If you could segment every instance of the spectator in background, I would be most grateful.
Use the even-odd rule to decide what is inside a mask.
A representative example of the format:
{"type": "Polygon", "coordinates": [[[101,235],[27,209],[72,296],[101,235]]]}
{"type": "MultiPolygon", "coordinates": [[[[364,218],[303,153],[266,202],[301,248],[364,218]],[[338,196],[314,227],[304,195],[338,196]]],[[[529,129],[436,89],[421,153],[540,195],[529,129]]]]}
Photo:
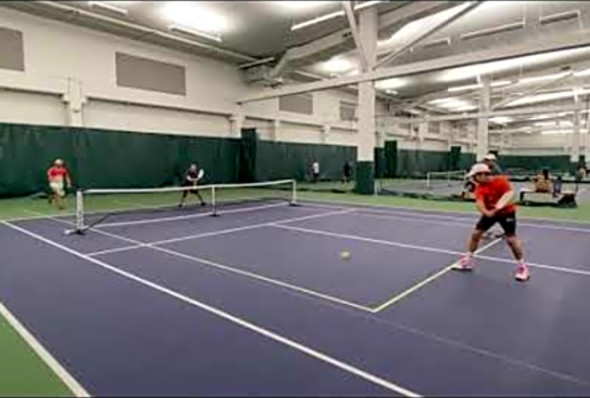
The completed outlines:
{"type": "Polygon", "coordinates": [[[586,168],[582,165],[580,165],[576,173],[575,180],[577,183],[583,181],[586,177],[587,171],[586,173],[586,168]]]}
{"type": "Polygon", "coordinates": [[[315,183],[319,180],[320,172],[320,165],[318,161],[316,160],[315,160],[312,165],[312,174],[313,182],[315,183]]]}
{"type": "Polygon", "coordinates": [[[543,169],[541,173],[534,179],[535,192],[542,193],[550,193],[553,191],[552,187],[552,183],[550,177],[548,169],[543,169]]]}
{"type": "Polygon", "coordinates": [[[492,175],[499,175],[503,174],[503,172],[497,163],[497,157],[492,153],[490,153],[483,157],[483,163],[487,165],[490,170],[492,175]]]}
{"type": "Polygon", "coordinates": [[[346,161],[343,167],[343,181],[344,183],[348,183],[351,179],[352,175],[352,165],[350,161],[346,161]]]}
{"type": "Polygon", "coordinates": [[[53,166],[48,169],[47,174],[49,184],[51,191],[49,198],[49,204],[55,203],[55,204],[59,210],[64,210],[63,198],[66,193],[66,188],[71,189],[71,180],[67,169],[64,164],[63,160],[57,158],[54,162],[53,166]]]}

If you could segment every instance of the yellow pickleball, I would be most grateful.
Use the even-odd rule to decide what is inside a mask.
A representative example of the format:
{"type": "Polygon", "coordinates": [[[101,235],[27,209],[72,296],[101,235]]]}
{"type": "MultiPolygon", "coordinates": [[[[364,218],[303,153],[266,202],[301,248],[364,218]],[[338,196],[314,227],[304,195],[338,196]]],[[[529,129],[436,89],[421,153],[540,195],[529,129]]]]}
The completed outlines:
{"type": "Polygon", "coordinates": [[[343,260],[347,260],[350,259],[351,254],[349,253],[351,252],[346,251],[342,251],[340,255],[343,260]]]}

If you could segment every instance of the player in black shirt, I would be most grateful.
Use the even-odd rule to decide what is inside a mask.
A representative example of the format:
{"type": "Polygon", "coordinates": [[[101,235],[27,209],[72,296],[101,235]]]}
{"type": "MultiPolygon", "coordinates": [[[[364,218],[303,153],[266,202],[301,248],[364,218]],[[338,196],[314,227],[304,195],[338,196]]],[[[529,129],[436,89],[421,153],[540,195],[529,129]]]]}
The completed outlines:
{"type": "MultiPolygon", "coordinates": [[[[196,164],[191,164],[190,168],[185,172],[184,179],[182,185],[184,187],[196,187],[199,180],[202,176],[198,167],[196,164]]],[[[202,198],[198,189],[191,190],[183,190],[181,200],[178,207],[183,207],[187,196],[189,192],[197,195],[199,199],[202,206],[206,205],[205,201],[202,198]]]]}

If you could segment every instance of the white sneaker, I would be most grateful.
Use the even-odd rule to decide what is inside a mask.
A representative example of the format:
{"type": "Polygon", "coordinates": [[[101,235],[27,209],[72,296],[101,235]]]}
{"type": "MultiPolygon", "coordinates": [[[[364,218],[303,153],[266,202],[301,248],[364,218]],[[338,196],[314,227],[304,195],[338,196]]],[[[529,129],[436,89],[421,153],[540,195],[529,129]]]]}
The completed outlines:
{"type": "Polygon", "coordinates": [[[515,275],[515,279],[520,282],[525,282],[529,280],[530,279],[530,275],[529,270],[525,263],[521,261],[518,265],[517,271],[515,275]]]}
{"type": "Polygon", "coordinates": [[[473,259],[471,255],[464,255],[457,263],[453,268],[455,270],[468,272],[473,270],[473,259]]]}

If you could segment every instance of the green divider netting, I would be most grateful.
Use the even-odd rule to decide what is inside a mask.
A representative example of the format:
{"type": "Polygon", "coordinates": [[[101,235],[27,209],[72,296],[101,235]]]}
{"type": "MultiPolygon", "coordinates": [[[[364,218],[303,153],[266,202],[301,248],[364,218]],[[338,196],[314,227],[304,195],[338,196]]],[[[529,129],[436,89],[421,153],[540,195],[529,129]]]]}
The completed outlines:
{"type": "Polygon", "coordinates": [[[385,149],[383,148],[378,148],[378,147],[374,149],[374,162],[375,174],[375,178],[384,178],[386,173],[385,171],[386,167],[385,149]]]}
{"type": "Polygon", "coordinates": [[[476,154],[472,153],[461,153],[460,156],[459,162],[459,166],[457,170],[469,170],[472,166],[472,165],[476,163],[476,154]]]}
{"type": "Polygon", "coordinates": [[[374,176],[375,172],[374,167],[374,163],[369,161],[360,161],[356,163],[356,175],[354,191],[357,193],[362,194],[369,195],[374,193],[375,188],[374,181],[375,183],[374,176]]]}
{"type": "Polygon", "coordinates": [[[320,180],[342,180],[344,163],[347,161],[356,162],[356,148],[344,146],[313,144],[292,143],[265,141],[260,140],[257,144],[256,163],[256,178],[261,181],[289,178],[294,178],[300,181],[307,181],[311,179],[311,166],[316,159],[320,165],[320,180]]]}
{"type": "Polygon", "coordinates": [[[385,165],[385,170],[384,170],[386,178],[392,178],[396,177],[397,173],[398,156],[397,141],[393,140],[394,141],[386,141],[384,149],[385,165]]]}
{"type": "Polygon", "coordinates": [[[405,150],[398,150],[398,162],[397,175],[403,177],[418,177],[423,176],[430,171],[444,171],[448,170],[448,166],[449,152],[435,151],[405,150]]]}
{"type": "Polygon", "coordinates": [[[258,141],[256,129],[242,129],[240,146],[238,155],[239,159],[238,172],[238,178],[240,182],[253,182],[257,180],[256,170],[258,141]]]}
{"type": "Polygon", "coordinates": [[[448,160],[448,170],[458,170],[460,167],[461,150],[461,146],[452,146],[450,149],[448,160]]]}
{"type": "Polygon", "coordinates": [[[541,156],[506,155],[500,154],[498,161],[500,166],[504,169],[523,169],[529,171],[538,171],[544,168],[546,168],[552,171],[569,171],[571,168],[570,157],[567,155],[541,156]]]}

